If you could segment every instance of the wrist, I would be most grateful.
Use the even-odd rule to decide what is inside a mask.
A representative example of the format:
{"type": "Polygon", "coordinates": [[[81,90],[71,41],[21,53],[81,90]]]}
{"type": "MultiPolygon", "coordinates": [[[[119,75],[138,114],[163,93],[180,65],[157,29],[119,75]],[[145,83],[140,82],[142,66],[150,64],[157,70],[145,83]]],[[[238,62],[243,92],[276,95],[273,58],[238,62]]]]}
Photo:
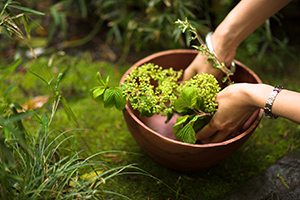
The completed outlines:
{"type": "Polygon", "coordinates": [[[236,52],[237,46],[233,44],[234,38],[231,33],[225,34],[227,33],[221,33],[216,30],[211,36],[211,40],[213,48],[220,61],[225,63],[225,66],[230,66],[235,56],[236,52]]]}
{"type": "Polygon", "coordinates": [[[274,87],[264,84],[248,84],[248,86],[246,87],[244,87],[246,91],[249,98],[249,102],[251,106],[258,108],[264,109],[265,106],[271,92],[273,91],[274,87]]]}

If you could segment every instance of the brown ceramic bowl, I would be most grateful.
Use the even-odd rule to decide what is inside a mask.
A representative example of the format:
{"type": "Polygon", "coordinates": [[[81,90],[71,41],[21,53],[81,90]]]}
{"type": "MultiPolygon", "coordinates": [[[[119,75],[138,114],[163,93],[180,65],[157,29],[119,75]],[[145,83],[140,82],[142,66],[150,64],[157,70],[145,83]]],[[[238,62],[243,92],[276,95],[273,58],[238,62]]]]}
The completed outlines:
{"type": "MultiPolygon", "coordinates": [[[[235,152],[246,142],[261,120],[263,112],[262,110],[257,110],[245,124],[239,135],[231,139],[219,143],[203,144],[189,144],[178,141],[175,137],[172,128],[176,121],[175,117],[167,124],[164,123],[166,118],[159,115],[154,116],[149,118],[145,117],[140,118],[138,111],[133,110],[128,102],[123,112],[129,130],[136,141],[154,160],[162,165],[172,169],[183,171],[193,171],[208,168],[217,164],[235,152]]],[[[194,50],[168,50],[151,55],[135,63],[122,77],[120,84],[124,81],[124,79],[130,72],[132,68],[137,67],[145,63],[153,63],[166,68],[172,67],[176,70],[185,69],[192,61],[198,53],[194,50]]],[[[238,61],[235,61],[236,65],[236,71],[232,79],[235,82],[261,83],[260,79],[254,72],[238,61]]]]}

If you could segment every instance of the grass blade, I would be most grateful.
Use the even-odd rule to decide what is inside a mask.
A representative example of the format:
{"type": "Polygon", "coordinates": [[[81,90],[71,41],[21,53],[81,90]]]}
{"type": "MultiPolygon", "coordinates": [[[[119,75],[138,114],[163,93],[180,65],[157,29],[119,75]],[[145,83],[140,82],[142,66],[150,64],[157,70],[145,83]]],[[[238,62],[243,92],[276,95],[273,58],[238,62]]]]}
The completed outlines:
{"type": "Polygon", "coordinates": [[[7,6],[9,7],[21,10],[32,14],[41,15],[45,15],[45,13],[34,10],[29,8],[16,5],[14,5],[11,4],[7,6]]]}

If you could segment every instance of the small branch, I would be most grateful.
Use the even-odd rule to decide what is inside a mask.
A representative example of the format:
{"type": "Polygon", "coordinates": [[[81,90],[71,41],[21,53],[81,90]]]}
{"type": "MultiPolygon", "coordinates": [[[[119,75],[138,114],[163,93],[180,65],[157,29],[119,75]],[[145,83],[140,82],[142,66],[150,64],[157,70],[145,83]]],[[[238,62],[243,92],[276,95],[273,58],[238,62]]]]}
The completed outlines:
{"type": "Polygon", "coordinates": [[[184,33],[186,29],[191,32],[196,36],[191,39],[197,39],[200,45],[200,48],[198,48],[199,51],[209,57],[214,57],[213,61],[214,61],[217,66],[220,66],[218,67],[214,67],[221,70],[227,77],[230,83],[232,83],[231,79],[230,78],[231,73],[226,70],[224,63],[222,63],[214,53],[210,52],[204,44],[203,45],[199,38],[196,30],[187,20],[185,21],[178,20],[177,23],[181,23],[185,24],[185,27],[181,27],[183,28],[182,30],[184,33]],[[201,51],[202,48],[204,52],[201,51]]]}

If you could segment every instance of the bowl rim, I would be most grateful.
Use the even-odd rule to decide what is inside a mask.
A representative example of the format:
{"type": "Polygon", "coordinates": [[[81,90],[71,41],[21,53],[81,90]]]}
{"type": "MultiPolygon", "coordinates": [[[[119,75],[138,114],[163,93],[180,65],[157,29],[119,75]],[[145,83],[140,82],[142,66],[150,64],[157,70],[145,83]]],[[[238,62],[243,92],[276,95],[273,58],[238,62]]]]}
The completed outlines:
{"type": "MultiPolygon", "coordinates": [[[[232,138],[221,142],[216,143],[200,144],[192,144],[183,142],[168,138],[153,130],[145,124],[132,112],[132,108],[130,106],[128,101],[125,106],[125,109],[128,113],[134,120],[135,121],[150,132],[161,139],[173,144],[189,147],[196,148],[200,147],[205,148],[222,146],[230,144],[235,142],[241,139],[252,132],[257,126],[262,118],[263,114],[263,109],[259,109],[254,112],[258,112],[258,113],[252,124],[243,132],[232,138]]],[[[154,58],[167,55],[171,53],[175,54],[188,53],[199,53],[195,50],[191,49],[177,49],[173,50],[167,50],[155,53],[152,54],[138,61],[129,68],[124,74],[121,79],[120,84],[120,86],[123,82],[125,77],[129,74],[132,69],[132,68],[137,67],[143,64],[148,62],[154,58]]],[[[240,62],[236,60],[234,60],[238,65],[242,67],[253,75],[255,79],[258,83],[262,83],[261,79],[249,68],[240,62]]]]}

